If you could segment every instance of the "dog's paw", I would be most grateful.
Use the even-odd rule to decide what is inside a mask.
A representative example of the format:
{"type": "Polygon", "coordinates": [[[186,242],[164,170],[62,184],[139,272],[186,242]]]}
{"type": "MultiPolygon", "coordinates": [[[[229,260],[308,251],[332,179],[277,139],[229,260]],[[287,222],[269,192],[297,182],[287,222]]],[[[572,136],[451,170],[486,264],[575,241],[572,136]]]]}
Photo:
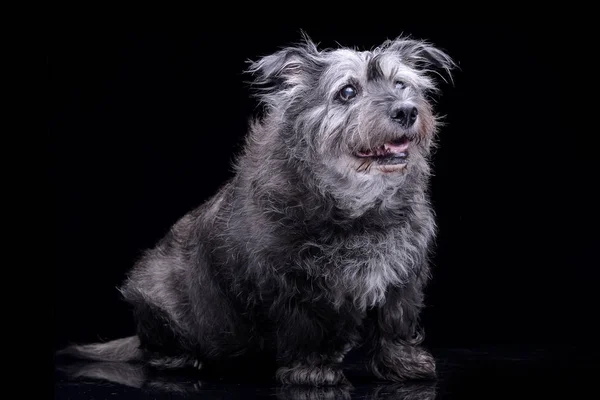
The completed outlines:
{"type": "Polygon", "coordinates": [[[297,364],[290,367],[280,367],[276,373],[276,378],[280,383],[288,385],[305,385],[320,386],[333,385],[348,384],[348,382],[342,371],[339,367],[328,365],[309,365],[297,364]]]}
{"type": "Polygon", "coordinates": [[[435,379],[437,374],[436,371],[436,363],[434,357],[425,350],[419,347],[407,346],[396,346],[383,348],[373,359],[371,363],[371,368],[375,376],[381,379],[389,381],[400,382],[409,380],[428,379],[435,379]]]}

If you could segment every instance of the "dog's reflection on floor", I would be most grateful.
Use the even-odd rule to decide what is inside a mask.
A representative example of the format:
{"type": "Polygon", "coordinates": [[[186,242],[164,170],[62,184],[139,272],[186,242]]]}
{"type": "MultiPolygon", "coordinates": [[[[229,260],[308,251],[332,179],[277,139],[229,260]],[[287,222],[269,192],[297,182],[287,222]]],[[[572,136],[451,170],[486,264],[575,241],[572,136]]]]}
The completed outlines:
{"type": "Polygon", "coordinates": [[[379,383],[377,384],[371,384],[367,387],[359,386],[355,387],[343,386],[319,387],[297,386],[281,386],[276,389],[276,398],[282,400],[348,400],[353,399],[376,400],[431,400],[435,399],[436,392],[434,383],[409,383],[383,384],[379,383]]]}
{"type": "Polygon", "coordinates": [[[213,392],[220,389],[235,397],[235,393],[242,395],[244,391],[252,390],[256,393],[258,387],[264,387],[265,397],[284,400],[308,400],[351,399],[355,398],[366,399],[413,400],[433,400],[436,395],[436,387],[434,382],[405,383],[401,384],[379,383],[360,384],[351,386],[314,387],[306,386],[282,386],[270,382],[260,385],[256,388],[249,389],[250,385],[231,385],[217,381],[208,380],[202,381],[198,379],[198,375],[193,373],[174,374],[148,369],[141,365],[109,362],[85,362],[58,366],[57,369],[71,379],[102,381],[139,389],[145,391],[178,394],[200,394],[207,390],[213,392]]]}

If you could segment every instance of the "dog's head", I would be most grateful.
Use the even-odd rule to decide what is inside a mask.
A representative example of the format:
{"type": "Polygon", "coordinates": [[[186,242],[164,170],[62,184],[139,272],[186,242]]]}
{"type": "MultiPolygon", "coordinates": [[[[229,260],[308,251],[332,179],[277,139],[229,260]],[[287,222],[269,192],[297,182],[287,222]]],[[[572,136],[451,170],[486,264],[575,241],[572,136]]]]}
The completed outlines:
{"type": "Polygon", "coordinates": [[[305,36],[305,43],[286,48],[252,63],[249,71],[254,74],[260,100],[267,106],[267,120],[278,126],[277,130],[289,151],[288,155],[317,173],[323,181],[340,183],[343,179],[350,182],[348,189],[356,189],[357,184],[368,190],[380,191],[385,188],[397,186],[412,169],[416,171],[427,169],[427,158],[439,124],[430,103],[431,94],[437,91],[438,78],[451,77],[450,72],[455,64],[445,52],[424,41],[401,37],[386,42],[371,51],[359,51],[347,48],[320,50],[305,36]]]}

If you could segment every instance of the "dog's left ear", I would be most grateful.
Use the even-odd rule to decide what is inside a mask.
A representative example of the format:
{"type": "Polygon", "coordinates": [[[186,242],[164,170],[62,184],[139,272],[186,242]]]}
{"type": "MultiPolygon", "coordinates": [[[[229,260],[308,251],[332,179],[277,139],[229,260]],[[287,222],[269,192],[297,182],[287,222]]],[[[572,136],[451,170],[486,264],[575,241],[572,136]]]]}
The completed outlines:
{"type": "Polygon", "coordinates": [[[444,75],[452,81],[452,72],[457,66],[453,59],[444,51],[430,43],[426,41],[406,38],[398,38],[387,43],[387,49],[392,52],[398,54],[403,62],[415,69],[427,73],[434,73],[445,80],[444,75]]]}

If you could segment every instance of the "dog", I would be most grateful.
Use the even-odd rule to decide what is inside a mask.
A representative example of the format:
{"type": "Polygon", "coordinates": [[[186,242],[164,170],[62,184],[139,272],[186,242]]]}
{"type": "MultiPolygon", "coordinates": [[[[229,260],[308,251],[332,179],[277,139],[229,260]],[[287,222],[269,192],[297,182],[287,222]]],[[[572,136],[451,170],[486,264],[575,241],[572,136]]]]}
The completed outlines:
{"type": "Polygon", "coordinates": [[[436,359],[423,346],[423,329],[418,321],[424,302],[424,289],[430,278],[430,259],[437,228],[429,196],[432,151],[442,122],[433,109],[433,96],[440,92],[440,79],[451,78],[456,64],[446,52],[426,41],[405,36],[395,37],[368,51],[343,47],[320,49],[305,33],[302,40],[250,62],[247,72],[252,78],[252,90],[263,112],[251,122],[240,154],[234,159],[234,175],[209,199],[177,221],[162,239],[138,259],[119,290],[131,307],[136,323],[136,335],[103,343],[72,345],[58,352],[86,359],[110,362],[140,362],[156,368],[187,368],[212,369],[256,365],[257,360],[272,362],[274,376],[281,384],[334,385],[346,382],[342,367],[344,356],[356,346],[367,346],[367,367],[378,378],[392,382],[436,378],[436,359]]]}

